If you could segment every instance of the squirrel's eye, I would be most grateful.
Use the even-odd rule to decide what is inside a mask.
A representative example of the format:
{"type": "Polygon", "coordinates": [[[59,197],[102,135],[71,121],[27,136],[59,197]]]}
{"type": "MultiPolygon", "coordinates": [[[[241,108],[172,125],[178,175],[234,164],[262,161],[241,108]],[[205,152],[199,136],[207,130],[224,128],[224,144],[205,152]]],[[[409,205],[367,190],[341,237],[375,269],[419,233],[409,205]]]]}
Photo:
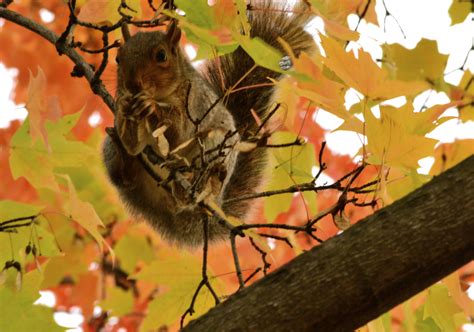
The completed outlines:
{"type": "Polygon", "coordinates": [[[157,62],[161,63],[166,61],[167,59],[167,55],[165,50],[164,49],[160,49],[156,54],[156,56],[155,58],[157,62]]]}

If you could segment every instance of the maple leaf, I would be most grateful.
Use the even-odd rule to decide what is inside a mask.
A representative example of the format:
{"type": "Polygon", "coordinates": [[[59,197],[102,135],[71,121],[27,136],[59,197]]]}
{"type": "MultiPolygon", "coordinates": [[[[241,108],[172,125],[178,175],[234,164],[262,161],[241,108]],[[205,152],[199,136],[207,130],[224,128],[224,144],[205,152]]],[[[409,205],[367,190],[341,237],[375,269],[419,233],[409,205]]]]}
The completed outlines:
{"type": "Polygon", "coordinates": [[[353,14],[362,15],[364,12],[364,19],[368,22],[376,24],[377,22],[377,16],[375,10],[375,1],[367,0],[346,0],[330,1],[310,0],[312,6],[320,12],[324,16],[333,21],[338,22],[342,24],[346,24],[347,18],[348,15],[353,14]]]}
{"type": "Polygon", "coordinates": [[[343,119],[353,116],[345,110],[344,103],[344,93],[347,89],[344,85],[329,79],[324,75],[320,64],[321,60],[321,56],[317,55],[311,57],[304,52],[297,58],[291,53],[294,70],[288,73],[298,78],[298,77],[304,77],[297,82],[297,89],[289,80],[279,82],[279,87],[284,90],[290,91],[315,102],[320,107],[343,119]]]}
{"type": "Polygon", "coordinates": [[[409,82],[398,80],[390,80],[388,76],[388,72],[375,64],[370,55],[362,50],[359,50],[359,58],[357,59],[350,53],[344,51],[343,47],[336,41],[327,37],[321,36],[322,44],[327,56],[323,59],[325,65],[331,70],[343,81],[349,86],[354,88],[365,96],[374,100],[386,100],[401,96],[413,96],[430,87],[427,83],[422,81],[409,82]]]}
{"type": "Polygon", "coordinates": [[[422,39],[415,48],[411,50],[397,44],[388,45],[384,45],[385,59],[383,67],[391,71],[393,77],[397,79],[408,81],[418,81],[424,79],[430,82],[435,83],[443,79],[443,75],[449,55],[440,54],[438,50],[437,41],[422,39]]]}
{"type": "Polygon", "coordinates": [[[366,148],[369,153],[368,162],[379,165],[393,166],[411,169],[418,167],[418,160],[430,155],[432,152],[437,141],[423,136],[408,132],[404,126],[404,121],[395,115],[398,110],[389,106],[382,106],[380,109],[380,119],[377,119],[370,110],[364,114],[366,122],[365,133],[368,142],[366,148]]]}
{"type": "Polygon", "coordinates": [[[113,24],[119,21],[122,17],[119,12],[119,8],[125,14],[132,17],[141,17],[141,6],[139,0],[128,0],[126,3],[128,8],[123,8],[121,5],[121,0],[87,0],[81,8],[78,17],[79,20],[94,23],[106,23],[113,24]]]}
{"type": "Polygon", "coordinates": [[[39,66],[35,77],[30,70],[30,79],[28,87],[28,98],[25,107],[28,111],[30,122],[30,134],[34,142],[37,139],[41,139],[46,147],[49,149],[48,135],[45,128],[45,120],[57,121],[61,116],[61,112],[57,104],[53,102],[47,103],[46,92],[46,78],[42,69],[39,66]]]}
{"type": "Polygon", "coordinates": [[[99,246],[101,251],[103,250],[103,243],[111,250],[110,246],[106,243],[99,231],[99,227],[105,227],[93,207],[90,203],[82,201],[78,196],[75,188],[69,176],[64,175],[62,176],[66,181],[69,194],[69,205],[65,207],[65,213],[90,233],[93,238],[95,239],[99,246]]]}
{"type": "Polygon", "coordinates": [[[449,9],[449,17],[450,15],[452,21],[451,23],[452,25],[460,23],[462,23],[471,12],[472,10],[472,2],[460,0],[453,0],[453,1],[450,8],[449,9]]]}

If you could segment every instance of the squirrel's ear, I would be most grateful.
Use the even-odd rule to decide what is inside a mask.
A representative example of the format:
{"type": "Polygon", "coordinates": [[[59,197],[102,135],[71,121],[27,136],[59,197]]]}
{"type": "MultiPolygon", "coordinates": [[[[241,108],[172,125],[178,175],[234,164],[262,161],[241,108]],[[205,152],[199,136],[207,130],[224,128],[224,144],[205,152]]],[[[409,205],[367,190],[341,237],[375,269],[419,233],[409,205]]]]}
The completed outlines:
{"type": "Polygon", "coordinates": [[[125,23],[124,23],[121,25],[121,29],[123,37],[125,41],[126,42],[129,38],[130,40],[131,35],[129,29],[128,30],[128,25],[125,23]]]}
{"type": "Polygon", "coordinates": [[[166,36],[168,39],[171,45],[175,45],[179,42],[181,35],[181,31],[177,24],[176,20],[172,20],[170,24],[169,24],[166,32],[166,36]]]}

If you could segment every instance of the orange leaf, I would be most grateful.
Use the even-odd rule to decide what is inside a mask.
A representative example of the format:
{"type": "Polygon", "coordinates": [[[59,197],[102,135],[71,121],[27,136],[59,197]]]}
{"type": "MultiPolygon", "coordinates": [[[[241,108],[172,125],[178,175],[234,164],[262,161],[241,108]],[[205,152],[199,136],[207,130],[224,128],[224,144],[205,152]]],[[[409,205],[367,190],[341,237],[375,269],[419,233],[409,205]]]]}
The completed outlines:
{"type": "Polygon", "coordinates": [[[28,87],[28,99],[25,106],[29,113],[30,129],[30,134],[34,142],[37,139],[41,139],[45,145],[49,150],[48,136],[44,125],[46,120],[50,120],[55,121],[60,118],[61,114],[56,98],[51,101],[48,106],[46,99],[46,78],[42,69],[39,66],[37,74],[35,77],[30,71],[30,79],[28,87]]]}
{"type": "Polygon", "coordinates": [[[67,182],[68,189],[69,195],[69,205],[66,212],[70,217],[88,231],[92,237],[96,240],[101,250],[103,249],[104,242],[110,251],[111,249],[102,236],[99,232],[99,227],[103,227],[103,224],[96,212],[94,208],[89,202],[85,202],[81,200],[78,196],[74,186],[69,176],[65,175],[62,177],[65,178],[67,182]]]}

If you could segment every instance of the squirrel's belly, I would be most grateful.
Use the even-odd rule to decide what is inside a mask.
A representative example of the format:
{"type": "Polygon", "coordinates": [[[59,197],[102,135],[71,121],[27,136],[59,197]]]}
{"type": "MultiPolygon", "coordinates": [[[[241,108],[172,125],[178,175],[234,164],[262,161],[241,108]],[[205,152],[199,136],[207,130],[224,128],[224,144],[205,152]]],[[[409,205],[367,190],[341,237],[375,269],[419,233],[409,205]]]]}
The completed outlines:
{"type": "Polygon", "coordinates": [[[168,191],[161,187],[145,172],[136,177],[134,187],[122,188],[120,193],[131,214],[139,218],[143,218],[161,234],[166,240],[179,245],[185,244],[187,246],[194,247],[202,244],[204,237],[204,225],[203,220],[209,217],[209,241],[226,238],[229,233],[225,227],[219,224],[217,220],[208,216],[201,207],[195,204],[189,204],[184,206],[178,203],[176,198],[168,191]]]}

